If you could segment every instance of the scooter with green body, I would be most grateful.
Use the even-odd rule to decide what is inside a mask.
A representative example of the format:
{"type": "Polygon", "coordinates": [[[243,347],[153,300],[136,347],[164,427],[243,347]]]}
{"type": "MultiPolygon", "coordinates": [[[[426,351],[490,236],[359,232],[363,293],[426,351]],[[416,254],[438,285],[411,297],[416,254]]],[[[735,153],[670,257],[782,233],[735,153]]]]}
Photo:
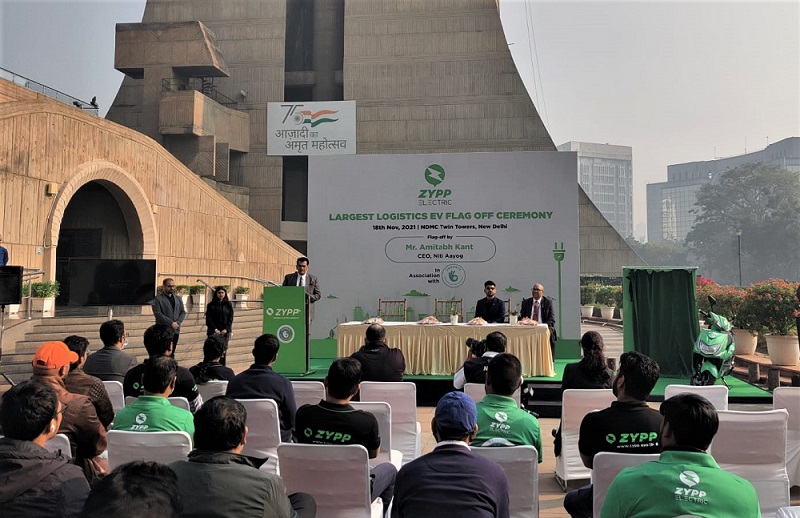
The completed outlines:
{"type": "Polygon", "coordinates": [[[726,318],[713,312],[716,301],[712,296],[708,297],[711,308],[710,312],[700,311],[704,317],[707,328],[701,329],[700,334],[694,345],[692,357],[693,372],[691,384],[695,386],[713,385],[720,378],[725,384],[724,377],[732,371],[734,356],[735,342],[730,321],[726,318]]]}

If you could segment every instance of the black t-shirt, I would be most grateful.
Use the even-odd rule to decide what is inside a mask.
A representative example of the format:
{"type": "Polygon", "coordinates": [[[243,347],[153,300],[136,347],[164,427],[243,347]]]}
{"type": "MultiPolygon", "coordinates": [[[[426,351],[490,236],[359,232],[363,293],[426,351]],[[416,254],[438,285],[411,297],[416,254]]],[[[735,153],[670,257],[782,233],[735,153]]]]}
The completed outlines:
{"type": "Polygon", "coordinates": [[[485,383],[486,377],[486,373],[488,369],[488,364],[492,357],[484,356],[477,358],[471,358],[465,361],[463,366],[465,379],[466,383],[485,383]]]}
{"type": "Polygon", "coordinates": [[[581,454],[592,458],[599,452],[634,453],[661,453],[660,429],[662,417],[658,411],[649,407],[645,402],[625,403],[614,401],[609,408],[587,414],[581,422],[579,441],[579,450],[581,454]]]}
{"type": "Polygon", "coordinates": [[[403,381],[403,375],[405,368],[405,361],[403,353],[400,349],[390,348],[383,342],[378,342],[374,343],[368,343],[360,348],[360,350],[350,356],[361,363],[362,369],[362,381],[398,382],[403,381]]]}
{"type": "MultiPolygon", "coordinates": [[[[193,401],[200,395],[194,378],[188,369],[178,366],[175,388],[169,397],[185,397],[189,402],[193,401]]],[[[144,388],[142,384],[142,377],[145,363],[149,360],[145,359],[143,363],[132,368],[126,373],[123,384],[124,397],[132,396],[137,397],[144,394],[144,388]]]]}
{"type": "Polygon", "coordinates": [[[359,444],[365,447],[369,452],[378,449],[381,442],[378,424],[376,419],[371,413],[355,409],[349,405],[336,405],[323,400],[316,405],[303,405],[297,410],[295,422],[295,437],[297,442],[307,444],[332,444],[336,445],[359,444]]]}
{"type": "Polygon", "coordinates": [[[201,362],[196,365],[189,368],[189,371],[193,376],[197,382],[204,383],[210,380],[225,380],[230,381],[236,376],[232,369],[222,365],[218,362],[207,363],[201,362]]]}

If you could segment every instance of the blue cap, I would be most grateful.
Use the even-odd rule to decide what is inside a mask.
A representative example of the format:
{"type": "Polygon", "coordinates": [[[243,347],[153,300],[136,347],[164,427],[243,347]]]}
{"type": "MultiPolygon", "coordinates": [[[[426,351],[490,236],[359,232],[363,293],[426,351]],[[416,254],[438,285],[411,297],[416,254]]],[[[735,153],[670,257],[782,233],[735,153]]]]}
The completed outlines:
{"type": "Polygon", "coordinates": [[[437,404],[434,417],[437,427],[456,431],[462,431],[465,433],[472,432],[477,422],[477,411],[475,403],[468,395],[462,392],[453,391],[446,394],[441,398],[437,404]]]}

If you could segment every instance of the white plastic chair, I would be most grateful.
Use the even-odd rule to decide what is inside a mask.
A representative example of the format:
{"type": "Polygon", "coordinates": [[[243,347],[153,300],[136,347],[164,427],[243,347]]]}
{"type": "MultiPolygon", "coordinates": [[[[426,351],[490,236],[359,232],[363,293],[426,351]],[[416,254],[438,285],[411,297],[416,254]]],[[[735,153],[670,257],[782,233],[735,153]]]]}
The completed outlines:
{"type": "Polygon", "coordinates": [[[197,383],[198,391],[204,402],[209,400],[214,397],[219,396],[224,396],[226,392],[228,384],[228,380],[211,380],[204,383],[197,383]]]}
{"type": "Polygon", "coordinates": [[[52,453],[56,453],[60,452],[63,457],[68,460],[72,458],[69,438],[65,434],[59,433],[45,443],[44,448],[52,453]]]}
{"type": "Polygon", "coordinates": [[[115,414],[125,406],[125,400],[122,383],[118,381],[103,381],[103,383],[107,392],[115,414]]]}
{"type": "Polygon", "coordinates": [[[362,382],[360,393],[362,402],[385,402],[390,405],[392,414],[392,447],[403,454],[403,464],[407,463],[421,455],[421,424],[417,421],[416,406],[416,384],[409,382],[362,382]]]}
{"type": "Polygon", "coordinates": [[[658,460],[660,456],[659,454],[627,454],[612,452],[598,452],[593,459],[592,481],[593,489],[593,516],[599,517],[609,487],[616,476],[625,468],[638,465],[647,462],[658,460]]]}
{"type": "Polygon", "coordinates": [[[399,470],[402,466],[403,453],[393,448],[392,429],[392,410],[388,403],[382,402],[350,402],[351,406],[356,409],[365,411],[373,414],[378,422],[381,439],[380,452],[378,456],[372,460],[373,465],[388,462],[392,464],[399,470]]]}
{"type": "Polygon", "coordinates": [[[501,447],[471,447],[474,452],[499,464],[503,469],[507,476],[509,487],[510,518],[535,518],[539,516],[538,467],[538,452],[534,446],[524,445],[525,446],[501,447]]]}
{"type": "Polygon", "coordinates": [[[800,387],[778,387],[773,392],[773,409],[786,409],[789,414],[787,428],[786,461],[787,472],[790,482],[790,486],[795,486],[800,485],[800,387]]]}
{"type": "Polygon", "coordinates": [[[563,392],[562,399],[562,418],[561,422],[562,438],[562,445],[561,454],[556,458],[555,471],[555,476],[565,493],[570,480],[589,479],[592,471],[584,466],[578,448],[580,426],[583,419],[589,412],[607,408],[615,399],[611,389],[568,389],[563,392]]]}
{"type": "Polygon", "coordinates": [[[786,469],[786,444],[788,413],[785,409],[757,412],[731,411],[719,411],[719,429],[712,442],[709,451],[721,468],[746,479],[754,486],[758,495],[762,517],[775,517],[778,507],[790,506],[789,481],[786,469]]]}
{"type": "Polygon", "coordinates": [[[248,433],[242,454],[262,459],[267,458],[268,462],[261,466],[262,470],[273,473],[277,473],[279,469],[277,463],[278,456],[277,451],[278,446],[281,442],[281,433],[279,419],[279,410],[276,402],[271,399],[237,399],[247,410],[247,419],[248,433]]]}
{"type": "Polygon", "coordinates": [[[800,506],[792,506],[790,507],[783,507],[779,508],[776,514],[776,518],[800,518],[800,506]]]}
{"type": "Polygon", "coordinates": [[[314,498],[317,508],[317,516],[328,518],[377,518],[382,516],[382,503],[379,497],[371,505],[368,451],[362,445],[318,445],[283,443],[277,448],[281,469],[281,476],[288,493],[303,492],[309,494],[314,498]]]}
{"type": "MultiPolygon", "coordinates": [[[[168,400],[172,405],[185,410],[190,411],[190,406],[187,398],[183,397],[169,397],[168,400]]],[[[125,396],[125,406],[130,406],[136,402],[137,398],[132,396],[125,396]]]]}
{"type": "Polygon", "coordinates": [[[714,406],[716,410],[728,410],[728,387],[722,385],[698,386],[671,384],[666,387],[664,397],[665,400],[678,394],[685,393],[690,393],[699,395],[705,398],[714,406]]]}
{"type": "MultiPolygon", "coordinates": [[[[482,401],[486,394],[485,388],[485,384],[473,383],[466,383],[464,387],[464,392],[472,398],[475,403],[482,401]]],[[[521,403],[521,388],[519,388],[514,392],[513,397],[519,406],[521,403]]]]}
{"type": "Polygon", "coordinates": [[[318,381],[292,381],[296,408],[300,408],[302,405],[309,404],[315,405],[325,398],[325,388],[323,383],[318,381]]]}
{"type": "Polygon", "coordinates": [[[167,464],[179,460],[185,460],[192,448],[191,436],[183,431],[168,431],[140,432],[111,430],[107,432],[109,466],[112,470],[118,466],[128,462],[139,460],[152,461],[167,464]]]}

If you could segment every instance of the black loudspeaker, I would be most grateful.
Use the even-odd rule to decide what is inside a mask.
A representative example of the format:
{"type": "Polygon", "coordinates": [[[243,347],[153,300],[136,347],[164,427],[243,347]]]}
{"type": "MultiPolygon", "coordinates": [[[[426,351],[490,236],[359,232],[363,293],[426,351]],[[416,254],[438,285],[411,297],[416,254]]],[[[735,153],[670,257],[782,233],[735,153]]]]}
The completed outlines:
{"type": "Polygon", "coordinates": [[[22,288],[23,266],[2,266],[0,269],[0,305],[21,304],[22,294],[22,288]]]}

